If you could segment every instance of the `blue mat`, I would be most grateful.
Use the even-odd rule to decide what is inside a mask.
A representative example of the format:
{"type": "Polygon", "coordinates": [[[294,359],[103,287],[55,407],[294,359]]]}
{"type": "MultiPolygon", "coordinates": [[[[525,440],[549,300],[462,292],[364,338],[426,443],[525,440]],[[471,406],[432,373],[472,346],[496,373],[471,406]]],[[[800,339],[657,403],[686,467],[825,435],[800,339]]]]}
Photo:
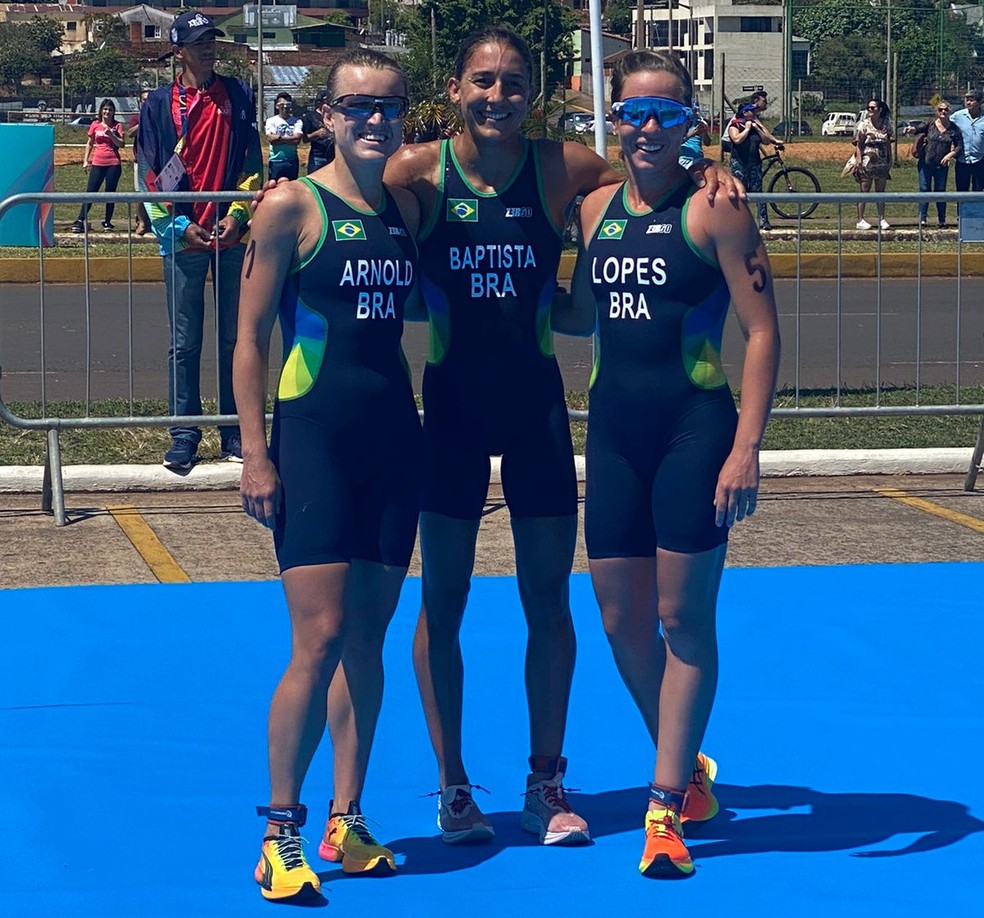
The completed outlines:
{"type": "MultiPolygon", "coordinates": [[[[386,697],[364,803],[378,837],[396,850],[401,872],[393,879],[348,878],[315,856],[330,789],[330,749],[326,738],[306,783],[311,858],[336,914],[508,916],[642,914],[652,908],[704,908],[718,916],[965,916],[979,909],[978,875],[984,856],[984,789],[976,771],[984,749],[982,650],[984,564],[726,570],[720,608],[721,684],[705,747],[719,762],[721,816],[689,832],[698,875],[685,883],[647,882],[636,873],[651,754],[639,717],[615,671],[586,575],[574,576],[571,591],[580,644],[567,751],[577,807],[589,821],[595,845],[579,849],[543,849],[518,829],[528,742],[522,672],[525,633],[513,578],[476,580],[462,640],[466,659],[466,758],[472,778],[494,792],[481,800],[498,829],[492,846],[453,850],[440,842],[434,829],[436,773],[412,674],[409,646],[419,603],[419,581],[408,581],[387,645],[386,697]]],[[[42,589],[0,592],[4,644],[0,654],[0,804],[7,818],[0,916],[242,916],[272,914],[251,881],[262,825],[252,810],[266,795],[265,720],[270,697],[288,656],[288,626],[279,583],[42,589]]]]}

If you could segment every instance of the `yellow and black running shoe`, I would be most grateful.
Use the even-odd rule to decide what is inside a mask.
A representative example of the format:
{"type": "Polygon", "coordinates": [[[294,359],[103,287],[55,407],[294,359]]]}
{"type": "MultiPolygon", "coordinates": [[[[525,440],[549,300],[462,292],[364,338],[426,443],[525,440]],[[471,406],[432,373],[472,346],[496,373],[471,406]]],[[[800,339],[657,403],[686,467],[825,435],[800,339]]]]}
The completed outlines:
{"type": "Polygon", "coordinates": [[[319,850],[319,856],[326,861],[342,864],[343,873],[370,876],[387,876],[396,873],[395,859],[391,851],[377,842],[368,827],[357,803],[351,802],[347,814],[335,814],[329,818],[319,850]]]}
{"type": "Polygon", "coordinates": [[[268,836],[263,840],[260,858],[255,871],[255,878],[265,899],[278,901],[320,896],[320,880],[307,863],[304,855],[299,828],[293,824],[282,824],[278,835],[268,836]]]}

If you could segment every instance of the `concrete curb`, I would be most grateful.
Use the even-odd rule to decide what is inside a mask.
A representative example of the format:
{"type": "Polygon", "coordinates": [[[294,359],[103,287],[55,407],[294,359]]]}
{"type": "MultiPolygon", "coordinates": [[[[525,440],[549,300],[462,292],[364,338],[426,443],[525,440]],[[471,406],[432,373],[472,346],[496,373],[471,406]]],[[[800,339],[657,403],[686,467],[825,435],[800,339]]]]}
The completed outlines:
{"type": "MultiPolygon", "coordinates": [[[[941,448],[933,449],[832,450],[786,450],[764,451],[761,455],[762,477],[784,477],[924,474],[965,474],[973,456],[973,448],[941,448]]],[[[232,490],[238,488],[241,465],[229,462],[202,462],[185,473],[176,473],[157,465],[65,466],[63,470],[64,489],[68,492],[132,492],[232,490]]],[[[0,466],[0,493],[41,493],[44,468],[32,466],[0,466]]],[[[585,465],[583,456],[575,456],[578,479],[584,480],[585,465]]],[[[492,459],[492,481],[499,484],[499,458],[492,459]]]]}

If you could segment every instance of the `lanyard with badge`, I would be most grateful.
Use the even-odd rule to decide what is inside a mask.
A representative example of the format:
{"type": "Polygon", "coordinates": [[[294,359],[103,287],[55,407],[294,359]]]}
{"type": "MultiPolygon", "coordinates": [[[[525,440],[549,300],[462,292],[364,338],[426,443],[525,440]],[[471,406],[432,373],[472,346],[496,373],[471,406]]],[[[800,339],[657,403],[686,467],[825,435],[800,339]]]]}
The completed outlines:
{"type": "Polygon", "coordinates": [[[181,123],[181,134],[175,146],[173,154],[157,176],[157,186],[160,191],[169,192],[177,190],[186,173],[185,168],[180,155],[184,148],[189,129],[190,114],[199,103],[205,92],[212,84],[215,78],[214,74],[199,87],[195,98],[189,108],[187,98],[187,90],[179,78],[177,82],[181,123]]]}

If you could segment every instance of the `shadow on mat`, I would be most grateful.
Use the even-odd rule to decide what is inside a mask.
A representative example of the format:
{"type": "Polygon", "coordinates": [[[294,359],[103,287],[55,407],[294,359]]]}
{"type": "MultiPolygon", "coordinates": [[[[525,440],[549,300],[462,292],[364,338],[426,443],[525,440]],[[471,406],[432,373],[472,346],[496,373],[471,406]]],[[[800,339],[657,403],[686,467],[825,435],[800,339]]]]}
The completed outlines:
{"type": "MultiPolygon", "coordinates": [[[[708,823],[687,825],[687,836],[695,861],[720,856],[789,851],[836,851],[863,848],[890,841],[896,836],[920,836],[901,847],[851,852],[852,856],[870,858],[909,855],[945,847],[984,830],[984,822],[972,816],[964,804],[905,794],[826,793],[802,787],[775,785],[747,787],[717,783],[715,789],[722,811],[708,823]],[[758,816],[753,810],[776,811],[808,808],[809,812],[768,812],[758,816]]],[[[405,859],[399,870],[402,875],[446,873],[470,868],[491,859],[506,848],[537,845],[536,837],[520,830],[518,811],[487,813],[497,832],[491,844],[468,846],[446,846],[438,836],[396,839],[386,844],[405,859]]],[[[572,805],[588,821],[593,839],[635,831],[641,839],[647,789],[640,787],[589,794],[570,794],[572,805]]],[[[329,879],[342,872],[330,871],[320,876],[329,879]]]]}

